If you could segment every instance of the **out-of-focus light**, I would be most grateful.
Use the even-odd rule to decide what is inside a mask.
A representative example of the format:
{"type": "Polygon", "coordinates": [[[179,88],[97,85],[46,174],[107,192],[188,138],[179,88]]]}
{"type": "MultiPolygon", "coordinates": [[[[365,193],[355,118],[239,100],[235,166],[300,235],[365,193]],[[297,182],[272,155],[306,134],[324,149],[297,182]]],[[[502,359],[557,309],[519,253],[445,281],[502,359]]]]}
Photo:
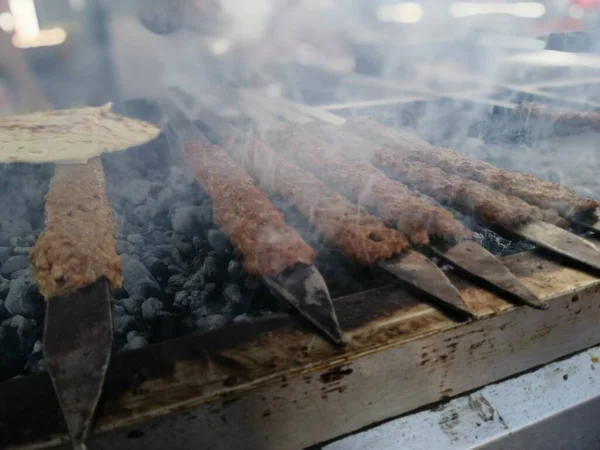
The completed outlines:
{"type": "Polygon", "coordinates": [[[19,34],[15,34],[12,39],[12,42],[15,47],[22,48],[28,48],[52,46],[60,45],[66,41],[67,35],[66,31],[61,28],[40,30],[38,36],[32,39],[27,39],[19,34]]]}
{"type": "Polygon", "coordinates": [[[573,4],[569,6],[568,10],[568,14],[572,19],[576,19],[577,20],[582,19],[585,15],[585,11],[583,7],[577,4],[573,4]]]}
{"type": "Polygon", "coordinates": [[[40,30],[35,4],[33,0],[9,0],[9,4],[10,10],[14,18],[15,33],[19,35],[22,40],[32,40],[39,36],[40,30]]]}
{"type": "Polygon", "coordinates": [[[69,0],[69,3],[71,7],[74,11],[83,11],[85,8],[86,4],[86,0],[69,0]]]}
{"type": "Polygon", "coordinates": [[[407,3],[402,3],[390,5],[381,5],[377,11],[378,18],[383,22],[390,22],[410,24],[418,23],[422,20],[424,13],[423,8],[419,3],[411,2],[405,2],[407,3]]]}
{"type": "Polygon", "coordinates": [[[7,33],[11,33],[13,32],[15,27],[14,22],[14,18],[12,14],[8,12],[5,12],[0,14],[0,29],[7,33]]]}
{"type": "Polygon", "coordinates": [[[512,63],[525,64],[533,66],[558,67],[582,67],[594,69],[600,69],[600,57],[592,54],[580,54],[565,52],[550,50],[545,50],[540,52],[516,54],[505,57],[504,60],[512,63]]]}
{"type": "Polygon", "coordinates": [[[449,11],[452,16],[459,18],[478,15],[493,14],[507,14],[522,18],[539,18],[544,16],[546,12],[546,8],[542,3],[536,2],[500,3],[479,3],[455,2],[451,4],[449,11]]]}
{"type": "Polygon", "coordinates": [[[219,39],[214,41],[211,45],[211,51],[216,55],[222,55],[226,53],[230,48],[231,45],[229,40],[227,39],[219,39]]]}

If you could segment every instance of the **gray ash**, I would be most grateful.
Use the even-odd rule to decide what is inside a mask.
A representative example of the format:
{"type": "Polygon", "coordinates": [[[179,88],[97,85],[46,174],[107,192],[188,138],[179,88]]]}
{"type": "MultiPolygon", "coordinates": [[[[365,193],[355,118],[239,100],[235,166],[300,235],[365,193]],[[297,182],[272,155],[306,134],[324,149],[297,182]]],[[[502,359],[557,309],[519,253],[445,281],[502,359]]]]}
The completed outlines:
{"type": "Polygon", "coordinates": [[[33,372],[45,369],[44,363],[39,361],[41,354],[41,344],[45,304],[35,285],[32,274],[32,268],[27,255],[43,228],[44,200],[53,171],[51,165],[8,164],[0,166],[0,379],[5,379],[28,372],[33,372]]]}

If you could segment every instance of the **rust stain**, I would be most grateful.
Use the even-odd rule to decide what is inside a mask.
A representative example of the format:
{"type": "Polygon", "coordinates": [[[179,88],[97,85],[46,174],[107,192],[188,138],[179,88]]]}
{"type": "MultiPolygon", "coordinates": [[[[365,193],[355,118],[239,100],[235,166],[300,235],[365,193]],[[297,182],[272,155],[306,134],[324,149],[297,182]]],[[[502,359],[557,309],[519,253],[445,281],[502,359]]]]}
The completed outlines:
{"type": "Polygon", "coordinates": [[[535,334],[533,338],[535,339],[537,338],[541,338],[545,336],[551,332],[557,325],[558,324],[547,324],[549,325],[542,326],[535,334]]]}
{"type": "Polygon", "coordinates": [[[451,397],[453,390],[450,388],[446,389],[441,392],[441,397],[442,399],[446,399],[450,397],[451,397]]]}
{"type": "Polygon", "coordinates": [[[338,381],[349,375],[353,373],[353,369],[349,367],[338,366],[332,368],[325,372],[320,375],[320,379],[322,383],[326,384],[338,381]]]}

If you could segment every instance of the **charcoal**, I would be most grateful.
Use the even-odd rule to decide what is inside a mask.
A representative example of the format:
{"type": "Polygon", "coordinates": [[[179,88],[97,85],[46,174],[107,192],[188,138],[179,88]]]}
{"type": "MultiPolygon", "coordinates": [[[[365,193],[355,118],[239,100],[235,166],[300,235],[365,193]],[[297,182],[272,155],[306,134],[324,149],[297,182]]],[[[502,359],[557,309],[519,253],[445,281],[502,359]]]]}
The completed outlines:
{"type": "Polygon", "coordinates": [[[202,273],[207,280],[214,280],[219,277],[218,270],[218,266],[216,258],[211,256],[207,256],[204,261],[202,268],[202,273]]]}
{"type": "Polygon", "coordinates": [[[134,207],[131,213],[132,222],[140,227],[145,226],[148,222],[150,218],[147,207],[144,205],[141,205],[134,207]]]}
{"type": "Polygon", "coordinates": [[[170,264],[167,268],[170,272],[175,273],[185,273],[185,269],[181,267],[174,264],[170,264]]]}
{"type": "Polygon", "coordinates": [[[228,265],[227,271],[230,278],[234,279],[237,278],[241,275],[242,272],[241,263],[235,260],[231,260],[228,265]]]}
{"type": "Polygon", "coordinates": [[[125,308],[126,312],[131,315],[141,314],[141,307],[145,300],[144,296],[134,294],[127,298],[120,300],[120,305],[125,308]]]}
{"type": "Polygon", "coordinates": [[[32,228],[30,223],[23,219],[10,219],[3,221],[1,226],[3,231],[8,234],[9,240],[10,242],[10,238],[26,236],[32,232],[32,228]]]}
{"type": "Polygon", "coordinates": [[[160,212],[160,205],[159,201],[152,198],[148,198],[145,204],[146,213],[149,220],[153,220],[160,212]]]}
{"type": "Polygon", "coordinates": [[[203,333],[213,331],[222,328],[226,325],[228,321],[224,316],[220,315],[210,315],[212,316],[202,317],[196,321],[196,326],[197,332],[203,333]]]}
{"type": "Polygon", "coordinates": [[[34,343],[33,349],[27,360],[25,366],[25,370],[34,373],[42,373],[47,372],[47,364],[44,358],[43,351],[43,346],[42,341],[39,340],[34,343]]]}
{"type": "Polygon", "coordinates": [[[168,280],[168,287],[175,290],[181,289],[185,284],[187,281],[187,277],[183,274],[175,274],[177,275],[172,275],[168,280]]]}
{"type": "Polygon", "coordinates": [[[189,291],[181,290],[182,291],[178,291],[175,295],[174,301],[174,305],[180,308],[184,309],[188,309],[190,306],[191,296],[189,291]]]}
{"type": "Polygon", "coordinates": [[[172,247],[170,254],[171,254],[171,257],[175,264],[180,265],[180,267],[183,262],[183,260],[181,255],[179,251],[176,247],[172,247]]]}
{"type": "Polygon", "coordinates": [[[171,220],[174,231],[179,234],[186,235],[192,235],[196,224],[196,218],[199,213],[199,208],[194,206],[182,206],[180,207],[174,208],[171,214],[171,220]]]}
{"type": "Polygon", "coordinates": [[[130,295],[137,294],[146,297],[154,296],[156,297],[160,296],[161,292],[160,286],[148,270],[140,260],[130,255],[121,255],[124,280],[124,286],[126,290],[130,295]]]}
{"type": "Polygon", "coordinates": [[[260,280],[257,278],[251,277],[247,277],[244,281],[244,285],[245,289],[250,290],[256,290],[260,288],[261,284],[260,280]]]}
{"type": "Polygon", "coordinates": [[[204,247],[204,243],[201,237],[199,236],[194,236],[192,239],[192,244],[196,250],[197,251],[202,251],[204,247]]]}
{"type": "Polygon", "coordinates": [[[131,331],[138,331],[138,324],[134,316],[128,315],[119,317],[113,317],[113,327],[115,334],[120,335],[125,335],[131,331]]]}
{"type": "Polygon", "coordinates": [[[170,187],[166,187],[162,190],[161,190],[157,197],[157,202],[158,212],[162,212],[167,211],[170,207],[176,195],[174,191],[170,187]]]}
{"type": "Polygon", "coordinates": [[[187,256],[191,255],[194,251],[194,247],[191,243],[187,242],[183,242],[178,244],[177,244],[176,248],[180,253],[182,255],[187,256]]]}
{"type": "Polygon", "coordinates": [[[123,351],[128,351],[140,349],[145,347],[149,344],[146,336],[135,331],[130,331],[127,335],[126,340],[127,338],[127,342],[120,351],[125,352],[123,351]]]}
{"type": "Polygon", "coordinates": [[[245,313],[239,315],[234,318],[233,323],[250,323],[256,320],[255,316],[250,315],[250,314],[245,313]]]}
{"type": "Polygon", "coordinates": [[[0,274],[6,276],[11,274],[17,270],[23,269],[27,269],[30,265],[30,261],[26,256],[22,255],[17,255],[10,257],[4,262],[0,268],[0,274]]]}
{"type": "Polygon", "coordinates": [[[10,281],[6,280],[1,282],[0,283],[0,300],[4,301],[6,298],[10,290],[10,281]]]}
{"type": "Polygon", "coordinates": [[[30,270],[27,274],[15,280],[11,281],[9,291],[5,301],[5,308],[13,315],[20,315],[28,317],[36,317],[43,314],[45,304],[34,282],[30,270]]]}
{"type": "Polygon", "coordinates": [[[15,247],[14,246],[13,251],[16,255],[24,255],[28,256],[30,254],[31,248],[32,247],[15,247]]]}
{"type": "Polygon", "coordinates": [[[123,305],[117,304],[113,304],[112,307],[112,313],[113,317],[121,317],[126,315],[127,314],[127,310],[123,305]]]}
{"type": "Polygon", "coordinates": [[[206,284],[204,287],[203,291],[210,295],[216,292],[217,287],[215,283],[206,283],[206,284]]]}
{"type": "Polygon", "coordinates": [[[158,258],[154,256],[150,256],[148,257],[144,257],[142,258],[142,262],[148,270],[152,275],[156,275],[156,271],[157,272],[161,271],[163,265],[164,265],[166,269],[166,266],[163,261],[162,261],[158,258]]]}
{"type": "Polygon", "coordinates": [[[13,272],[10,276],[11,280],[15,280],[22,277],[27,275],[30,271],[30,268],[25,268],[27,269],[20,269],[13,272]]]}
{"type": "Polygon", "coordinates": [[[11,237],[10,239],[10,243],[11,247],[15,248],[16,247],[23,247],[27,246],[27,242],[24,238],[20,237],[11,237]]]}
{"type": "Polygon", "coordinates": [[[240,287],[236,284],[227,284],[223,290],[223,296],[224,300],[228,303],[232,303],[237,304],[241,302],[242,296],[240,287]]]}
{"type": "Polygon", "coordinates": [[[136,179],[129,182],[126,186],[124,190],[121,194],[126,201],[132,205],[139,205],[144,202],[150,193],[151,185],[150,181],[143,179],[136,179]]]}
{"type": "Polygon", "coordinates": [[[188,301],[189,309],[196,316],[205,314],[206,311],[208,311],[206,303],[212,293],[205,291],[194,290],[189,292],[188,301]]]}
{"type": "Polygon", "coordinates": [[[141,306],[142,313],[142,317],[147,321],[152,321],[156,319],[164,314],[164,306],[162,302],[156,298],[148,298],[141,306]]]}
{"type": "Polygon", "coordinates": [[[10,256],[11,254],[11,249],[8,247],[0,247],[0,267],[3,265],[10,256]]]}
{"type": "Polygon", "coordinates": [[[116,250],[119,255],[129,254],[134,253],[135,249],[135,247],[129,242],[121,240],[117,240],[116,245],[116,250]]]}
{"type": "Polygon", "coordinates": [[[174,247],[170,244],[163,244],[161,245],[157,245],[155,248],[154,252],[154,256],[156,256],[160,258],[171,257],[171,252],[174,247]]]}
{"type": "Polygon", "coordinates": [[[227,237],[224,233],[219,230],[213,229],[208,231],[207,239],[211,248],[217,252],[223,252],[230,249],[230,243],[227,237]]]}
{"type": "Polygon", "coordinates": [[[18,359],[26,359],[31,353],[36,340],[36,327],[37,323],[35,320],[26,318],[20,315],[15,316],[2,322],[3,333],[2,348],[5,354],[11,358],[18,359]]]}
{"type": "Polygon", "coordinates": [[[10,313],[6,308],[4,300],[0,300],[0,320],[4,320],[10,317],[11,314],[10,313]]]}
{"type": "Polygon", "coordinates": [[[144,244],[144,240],[143,236],[139,233],[132,233],[127,236],[127,241],[132,244],[136,246],[140,246],[144,244]]]}

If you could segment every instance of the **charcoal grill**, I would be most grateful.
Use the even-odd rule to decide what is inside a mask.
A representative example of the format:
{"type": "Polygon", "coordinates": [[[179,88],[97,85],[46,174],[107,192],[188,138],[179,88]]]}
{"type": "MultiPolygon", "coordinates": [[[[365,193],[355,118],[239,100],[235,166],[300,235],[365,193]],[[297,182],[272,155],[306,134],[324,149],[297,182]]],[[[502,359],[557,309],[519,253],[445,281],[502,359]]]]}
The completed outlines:
{"type": "MultiPolygon", "coordinates": [[[[461,324],[402,285],[386,285],[334,299],[336,311],[349,343],[346,349],[334,348],[296,319],[278,316],[232,325],[218,331],[170,340],[136,351],[113,356],[97,418],[92,448],[261,448],[265,449],[304,448],[543,365],[600,343],[597,325],[600,315],[600,278],[593,272],[535,249],[503,257],[503,262],[535,294],[550,305],[545,312],[515,305],[449,269],[449,276],[479,320],[461,324]]],[[[404,125],[413,120],[423,105],[455,105],[512,109],[510,99],[521,93],[546,102],[550,97],[536,94],[543,88],[529,85],[496,86],[483,92],[441,93],[419,87],[411,88],[384,82],[398,94],[384,98],[366,98],[343,104],[311,105],[268,99],[259,92],[257,109],[283,119],[336,121],[339,115],[361,112],[396,119],[401,111],[404,125]]],[[[0,383],[0,446],[10,448],[49,448],[67,442],[66,428],[48,376],[37,373],[0,383]]],[[[348,83],[383,86],[383,80],[358,77],[348,83]]],[[[573,106],[572,98],[561,98],[564,103],[573,106]]]]}

